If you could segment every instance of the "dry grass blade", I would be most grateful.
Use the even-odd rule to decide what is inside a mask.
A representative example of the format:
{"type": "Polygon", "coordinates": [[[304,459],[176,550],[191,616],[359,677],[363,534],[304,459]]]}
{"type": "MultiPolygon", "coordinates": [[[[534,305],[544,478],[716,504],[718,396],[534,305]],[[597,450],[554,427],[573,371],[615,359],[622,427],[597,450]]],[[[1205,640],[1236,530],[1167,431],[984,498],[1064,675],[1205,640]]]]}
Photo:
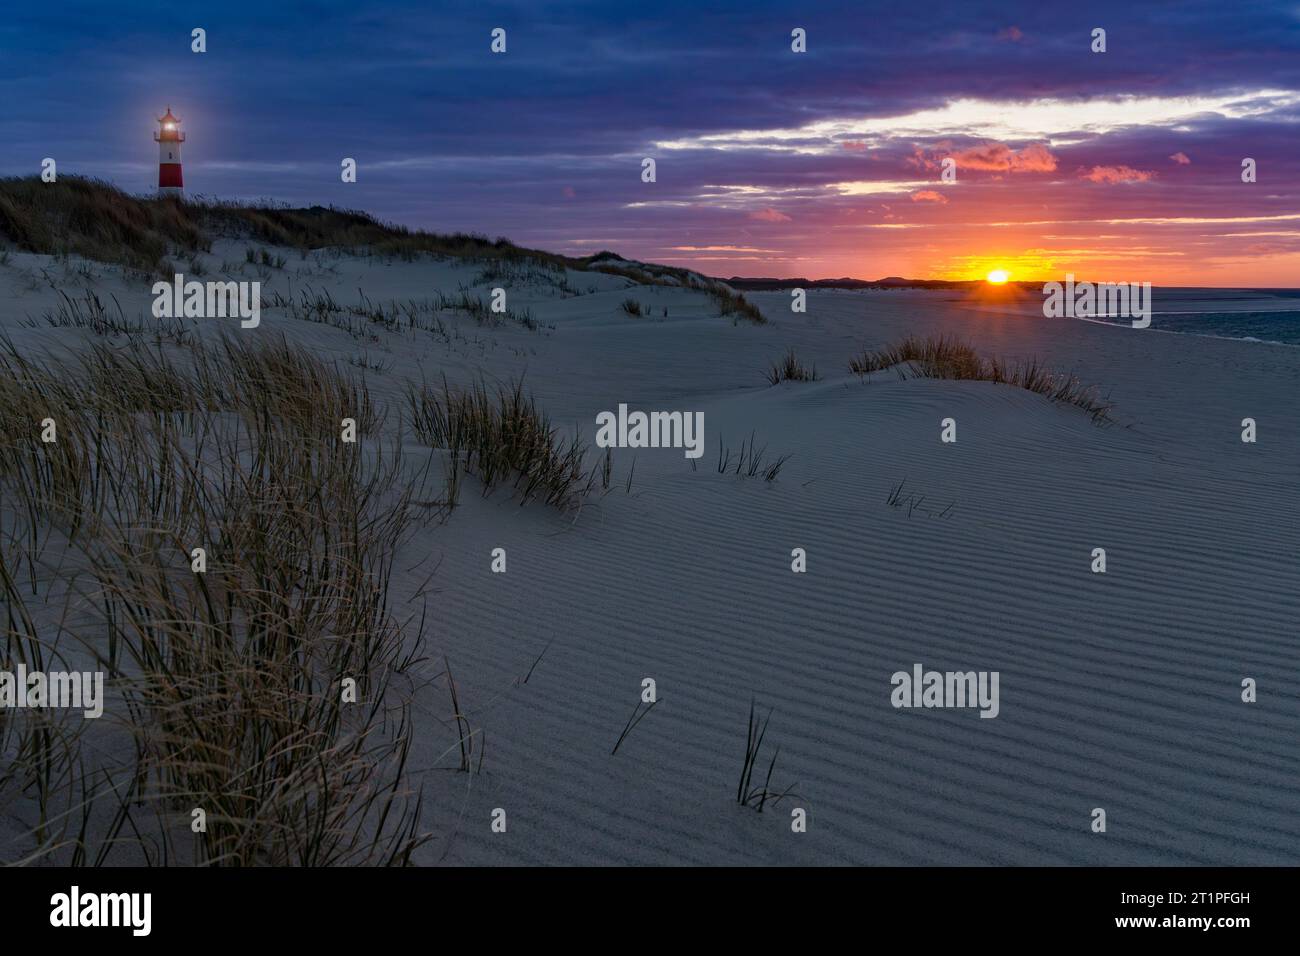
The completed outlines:
{"type": "Polygon", "coordinates": [[[615,755],[622,743],[635,727],[653,708],[659,701],[657,697],[642,712],[641,705],[644,701],[638,700],[635,707],[610,754],[615,755]]]}
{"type": "Polygon", "coordinates": [[[769,763],[763,784],[753,786],[753,776],[770,721],[772,711],[770,707],[767,717],[760,719],[756,717],[754,702],[751,698],[747,728],[747,738],[743,762],[736,793],[736,802],[742,806],[750,807],[761,813],[769,801],[776,803],[793,793],[791,788],[778,793],[771,790],[771,780],[781,749],[777,747],[769,763]]]}

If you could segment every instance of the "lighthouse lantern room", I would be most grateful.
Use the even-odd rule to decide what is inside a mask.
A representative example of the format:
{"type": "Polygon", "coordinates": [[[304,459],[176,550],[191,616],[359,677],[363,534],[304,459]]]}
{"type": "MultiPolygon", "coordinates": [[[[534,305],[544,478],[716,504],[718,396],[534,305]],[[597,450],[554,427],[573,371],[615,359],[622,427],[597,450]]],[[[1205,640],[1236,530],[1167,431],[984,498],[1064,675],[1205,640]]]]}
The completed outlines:
{"type": "Polygon", "coordinates": [[[184,196],[181,156],[181,144],[185,139],[185,133],[179,131],[180,119],[173,115],[169,106],[165,115],[159,118],[160,129],[154,133],[154,138],[160,145],[158,191],[160,196],[184,196]]]}

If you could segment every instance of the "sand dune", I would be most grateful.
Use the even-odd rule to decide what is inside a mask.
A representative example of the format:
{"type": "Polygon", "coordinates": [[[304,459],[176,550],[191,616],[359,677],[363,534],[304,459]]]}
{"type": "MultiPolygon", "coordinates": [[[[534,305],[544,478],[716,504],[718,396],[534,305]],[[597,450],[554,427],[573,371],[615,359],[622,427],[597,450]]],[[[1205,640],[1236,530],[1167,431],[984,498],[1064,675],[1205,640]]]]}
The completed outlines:
{"type": "MultiPolygon", "coordinates": [[[[572,272],[577,297],[537,284],[510,290],[511,307],[529,309],[543,328],[457,326],[461,338],[376,331],[373,343],[269,309],[251,335],[279,335],[340,363],[362,352],[387,364],[366,378],[378,398],[396,403],[407,381],[521,377],[553,419],[593,437],[597,413],[627,403],[635,408],[704,412],[705,452],[694,468],[679,449],[616,449],[612,489],[571,515],[470,489],[449,522],[426,529],[397,556],[399,600],[431,575],[425,672],[432,677],[446,656],[482,756],[481,773],[455,773],[457,737],[444,681],[417,689],[413,782],[427,793],[423,823],[436,837],[416,855],[419,863],[879,864],[1294,864],[1300,861],[1297,665],[1296,622],[1300,617],[1299,348],[1150,331],[979,310],[950,292],[812,292],[807,314],[791,314],[786,293],[751,293],[770,324],[732,323],[702,293],[572,272]],[[908,334],[957,334],[990,355],[1039,358],[1100,387],[1114,403],[1114,425],[1008,385],[848,374],[848,358],[908,334]],[[996,720],[965,710],[892,708],[890,675],[918,664],[937,670],[999,671],[1002,703],[996,720]],[[734,803],[751,698],[771,720],[760,769],[780,746],[772,784],[794,792],[759,815],[734,803]],[[775,481],[717,474],[718,441],[736,450],[753,433],[770,456],[791,455],[775,481]],[[821,380],[768,387],[761,371],[791,346],[821,380]],[[648,676],[661,700],[610,756],[648,676]],[[1259,443],[1240,442],[1240,420],[1258,419],[1259,443]],[[791,549],[807,549],[808,573],[791,573],[791,549]],[[1093,807],[1107,809],[1107,833],[1089,832],[1093,807]],[[1107,573],[1090,573],[1091,550],[1106,548],[1107,573]],[[1242,678],[1258,681],[1259,702],[1241,702],[1242,678]],[[508,572],[492,574],[489,553],[506,548],[508,572]],[[791,832],[793,807],[808,810],[808,832],[791,832]],[[940,443],[943,418],[957,420],[958,442],[940,443]],[[508,811],[507,833],[488,828],[496,807],[508,811]],[[618,308],[629,295],[648,307],[640,318],[618,308]],[[913,508],[886,503],[897,486],[913,508]]],[[[276,276],[266,289],[328,289],[339,302],[408,300],[473,282],[477,269],[460,263],[322,259],[317,274],[276,276]]],[[[53,289],[22,285],[41,257],[17,255],[2,271],[12,293],[0,322],[22,349],[63,348],[84,333],[22,325],[54,301],[53,289]]],[[[120,296],[127,312],[148,309],[144,291],[104,267],[90,284],[120,296]]],[[[240,254],[219,244],[212,265],[240,254]]]]}

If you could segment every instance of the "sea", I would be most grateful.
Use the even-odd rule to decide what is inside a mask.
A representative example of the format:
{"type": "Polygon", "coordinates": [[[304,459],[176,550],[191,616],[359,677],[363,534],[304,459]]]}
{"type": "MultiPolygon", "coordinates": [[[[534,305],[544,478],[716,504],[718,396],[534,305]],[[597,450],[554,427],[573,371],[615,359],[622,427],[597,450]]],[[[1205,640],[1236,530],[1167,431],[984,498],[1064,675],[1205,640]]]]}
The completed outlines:
{"type": "MultiPolygon", "coordinates": [[[[1273,344],[1300,346],[1300,289],[1217,289],[1165,287],[1152,289],[1152,309],[1150,329],[1179,334],[1209,336],[1273,344]]],[[[977,307],[983,311],[1010,312],[1027,315],[1038,314],[1041,309],[1042,297],[1026,290],[1028,294],[1002,304],[980,302],[977,307]]],[[[1074,320],[1131,326],[1131,317],[1095,317],[1074,320]]]]}
{"type": "MultiPolygon", "coordinates": [[[[1300,345],[1300,289],[1221,289],[1155,288],[1150,327],[1174,333],[1201,335],[1277,344],[1300,345]]],[[[1097,318],[1096,321],[1127,325],[1132,321],[1127,318],[1097,318]]]]}

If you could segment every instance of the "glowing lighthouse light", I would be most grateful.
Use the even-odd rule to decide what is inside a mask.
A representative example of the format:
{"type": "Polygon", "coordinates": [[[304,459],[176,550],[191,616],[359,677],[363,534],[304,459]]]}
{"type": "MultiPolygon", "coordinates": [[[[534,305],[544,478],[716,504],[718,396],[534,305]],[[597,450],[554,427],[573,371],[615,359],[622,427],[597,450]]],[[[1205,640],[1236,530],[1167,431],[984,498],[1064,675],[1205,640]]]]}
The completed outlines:
{"type": "Polygon", "coordinates": [[[179,131],[178,127],[181,120],[173,115],[168,106],[166,114],[158,119],[161,129],[154,133],[154,138],[159,144],[160,149],[158,191],[160,196],[183,196],[183,182],[180,144],[185,140],[185,133],[179,131]]]}

